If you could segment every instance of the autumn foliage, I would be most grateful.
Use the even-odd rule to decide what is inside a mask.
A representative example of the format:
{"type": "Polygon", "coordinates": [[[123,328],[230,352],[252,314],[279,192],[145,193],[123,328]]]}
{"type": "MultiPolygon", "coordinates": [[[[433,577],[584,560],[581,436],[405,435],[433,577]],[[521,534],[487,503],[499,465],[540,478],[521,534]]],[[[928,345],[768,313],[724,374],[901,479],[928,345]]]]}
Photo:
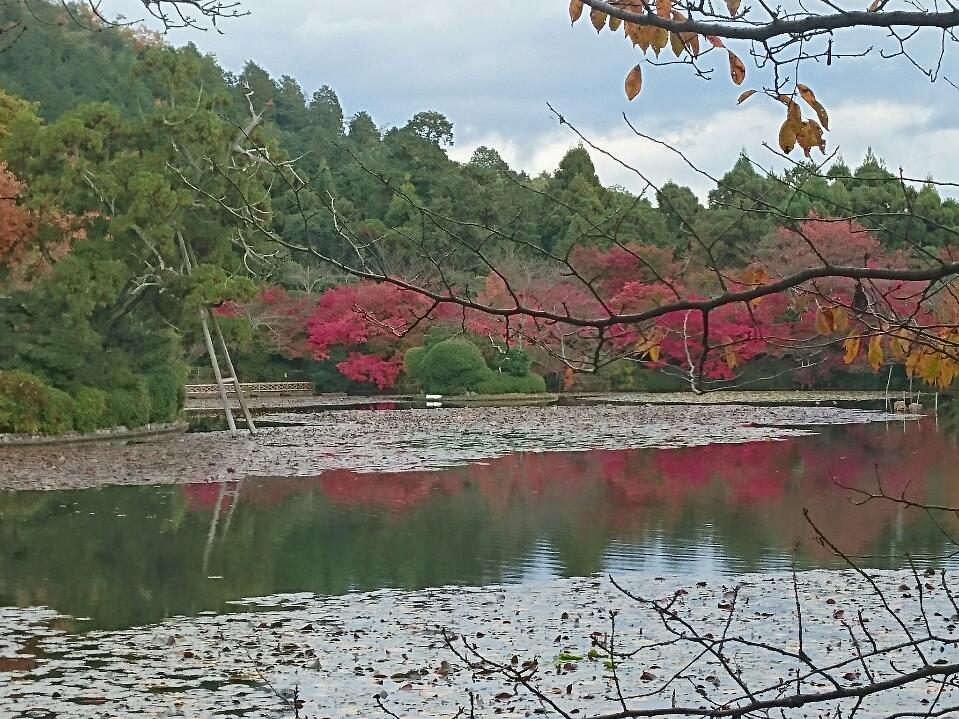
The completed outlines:
{"type": "MultiPolygon", "coordinates": [[[[54,264],[68,253],[73,242],[85,236],[84,224],[95,215],[79,217],[54,210],[42,211],[24,206],[23,197],[26,187],[4,164],[0,162],[0,272],[6,274],[5,281],[13,286],[24,286],[41,277],[54,264]]],[[[4,281],[4,275],[0,274],[0,281],[4,281]]]]}
{"type": "MultiPolygon", "coordinates": [[[[859,281],[834,277],[814,280],[793,290],[716,308],[707,315],[697,311],[671,311],[650,322],[613,324],[599,335],[595,329],[540,319],[529,312],[506,318],[449,303],[436,303],[421,294],[389,283],[343,282],[316,296],[292,294],[270,287],[246,311],[272,333],[275,346],[288,356],[325,360],[338,353],[337,369],[347,378],[388,390],[400,379],[406,350],[423,343],[424,332],[437,323],[452,325],[495,346],[521,346],[533,348],[537,372],[557,377],[556,384],[568,388],[576,383],[571,371],[589,370],[597,345],[608,361],[625,357],[644,367],[687,378],[697,390],[705,381],[715,386],[733,383],[759,358],[793,368],[806,383],[849,369],[873,373],[897,363],[910,375],[945,388],[959,373],[959,366],[924,340],[929,326],[955,327],[959,320],[959,305],[948,292],[929,303],[926,283],[899,281],[859,281]],[[702,364],[701,379],[694,377],[702,364]]],[[[603,249],[595,246],[575,247],[569,260],[575,274],[590,280],[591,291],[575,277],[525,276],[520,280],[492,272],[478,284],[477,301],[492,307],[511,307],[518,299],[525,307],[580,317],[636,313],[684,300],[708,299],[717,289],[715,276],[681,261],[672,248],[633,244],[603,249]]],[[[796,228],[776,230],[749,265],[722,271],[728,291],[749,290],[823,261],[835,265],[906,268],[911,260],[903,251],[885,249],[875,235],[852,220],[823,219],[813,215],[796,228]]],[[[943,344],[959,341],[959,330],[938,331],[943,344]]]]}

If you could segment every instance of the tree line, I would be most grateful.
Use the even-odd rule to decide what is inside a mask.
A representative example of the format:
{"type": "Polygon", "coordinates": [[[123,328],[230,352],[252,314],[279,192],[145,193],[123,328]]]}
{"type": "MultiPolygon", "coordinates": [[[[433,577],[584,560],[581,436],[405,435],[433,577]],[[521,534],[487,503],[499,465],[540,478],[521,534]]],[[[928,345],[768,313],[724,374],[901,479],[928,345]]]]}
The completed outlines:
{"type": "MultiPolygon", "coordinates": [[[[751,271],[758,254],[781,255],[784,240],[812,218],[850,218],[846,227],[829,222],[821,241],[847,247],[850,237],[869,239],[855,246],[909,268],[919,252],[948,257],[959,218],[959,203],[941,196],[935,183],[904,183],[871,153],[853,166],[838,158],[827,167],[799,161],[777,175],[743,154],[704,198],[672,181],[641,194],[601,184],[587,147],[575,142],[554,171],[533,175],[511,167],[494,148],[480,147],[462,164],[448,156],[456,137],[450,120],[434,110],[417,113],[403,126],[382,127],[365,111],[346,116],[334,90],[326,85],[309,94],[290,76],[275,78],[251,61],[236,75],[191,45],[173,49],[159,36],[135,27],[107,27],[98,32],[60,20],[61,3],[31,5],[38,18],[0,60],[0,157],[3,161],[0,248],[0,427],[9,431],[57,431],[167,420],[176,416],[186,367],[203,363],[196,318],[199,307],[263,307],[265,298],[283,293],[297,304],[275,313],[223,312],[230,339],[241,347],[240,372],[254,379],[292,370],[311,373],[326,388],[373,388],[383,368],[364,359],[368,372],[335,369],[353,353],[401,366],[402,352],[419,341],[409,324],[464,324],[460,315],[420,318],[418,305],[388,333],[401,336],[392,344],[374,327],[384,320],[356,306],[341,306],[333,320],[365,326],[379,343],[309,339],[319,331],[313,316],[324,293],[356,284],[342,269],[318,257],[349,264],[358,252],[389,276],[442,278],[473,296],[498,291],[486,257],[526,277],[528,286],[557,287],[565,281],[546,259],[574,257],[620,295],[629,278],[607,279],[639,262],[622,255],[642,248],[640,265],[666,268],[692,288],[710,284],[682,269],[695,261],[740,274],[751,271]],[[456,257],[438,273],[431,262],[438,256],[456,257]]],[[[554,327],[528,328],[531,336],[481,324],[463,328],[484,346],[534,343],[545,332],[564,344],[554,327]]],[[[562,385],[571,362],[552,362],[548,352],[537,355],[535,369],[562,385]]],[[[23,21],[23,5],[0,7],[0,23],[23,21]]],[[[643,343],[632,336],[614,348],[621,354],[643,343]]]]}

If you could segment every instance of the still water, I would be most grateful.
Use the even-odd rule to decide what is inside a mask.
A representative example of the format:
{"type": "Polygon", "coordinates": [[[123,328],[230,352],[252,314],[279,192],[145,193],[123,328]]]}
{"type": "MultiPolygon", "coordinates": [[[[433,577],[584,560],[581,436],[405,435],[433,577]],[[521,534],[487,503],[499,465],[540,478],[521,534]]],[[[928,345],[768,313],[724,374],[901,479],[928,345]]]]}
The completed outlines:
{"type": "Polygon", "coordinates": [[[837,566],[837,559],[817,544],[801,513],[806,507],[819,528],[845,551],[874,567],[901,566],[909,554],[928,564],[953,548],[946,535],[956,523],[937,526],[919,513],[879,501],[856,507],[842,487],[875,488],[877,473],[889,493],[944,504],[959,505],[959,449],[953,438],[925,421],[823,427],[814,435],[783,440],[683,448],[536,453],[522,452],[440,471],[359,473],[335,469],[314,477],[272,477],[176,486],[107,487],[80,491],[0,491],[0,605],[45,605],[83,620],[77,628],[122,628],[154,622],[170,616],[228,610],[230,600],[286,592],[335,594],[386,587],[417,588],[455,584],[478,585],[631,570],[701,576],[787,568],[837,566]]]}

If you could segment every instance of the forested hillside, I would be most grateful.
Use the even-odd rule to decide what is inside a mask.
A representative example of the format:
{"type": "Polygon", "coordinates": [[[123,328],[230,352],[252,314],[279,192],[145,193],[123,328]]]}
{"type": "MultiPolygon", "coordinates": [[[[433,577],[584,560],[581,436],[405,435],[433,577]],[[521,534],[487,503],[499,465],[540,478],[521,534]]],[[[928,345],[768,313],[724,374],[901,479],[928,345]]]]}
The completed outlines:
{"type": "MultiPolygon", "coordinates": [[[[236,76],[190,46],[174,50],[146,31],[118,28],[95,31],[62,19],[58,6],[30,3],[45,22],[33,22],[11,49],[0,55],[0,154],[2,164],[0,252],[0,431],[56,431],[168,420],[176,416],[186,366],[204,364],[196,320],[199,307],[215,305],[241,351],[241,373],[250,379],[292,370],[311,374],[325,389],[387,387],[402,381],[403,351],[427,340],[420,334],[398,341],[355,310],[368,297],[395,308],[403,302],[358,287],[317,259],[283,245],[308,246],[333,259],[352,251],[330,209],[375,248],[381,266],[414,271],[424,255],[410,252],[411,246],[442,253],[451,234],[424,226],[424,216],[455,219],[457,240],[522,269],[547,288],[557,279],[538,270],[542,250],[559,257],[573,249],[598,272],[630,269],[616,248],[641,246],[660,264],[677,270],[691,253],[690,230],[705,238],[736,235],[725,254],[713,259],[728,269],[744,268],[762,251],[782,257],[788,232],[767,213],[750,212],[760,202],[794,218],[857,216],[868,233],[856,222],[826,226],[824,240],[842,251],[903,256],[903,236],[929,253],[941,254],[959,223],[959,204],[928,186],[898,192],[878,179],[894,177],[877,157],[867,156],[855,168],[837,160],[821,178],[799,163],[783,178],[763,174],[743,155],[702,202],[690,189],[669,182],[648,198],[601,184],[587,150],[573,145],[554,172],[532,177],[507,165],[494,148],[480,147],[466,164],[449,159],[455,129],[443,114],[426,108],[400,127],[382,127],[362,110],[346,116],[332,87],[302,88],[292,76],[271,77],[252,61],[236,76]],[[230,160],[247,139],[269,154],[270,162],[311,181],[311,193],[300,193],[255,167],[230,160]],[[252,230],[246,212],[253,212],[284,244],[252,230]],[[905,212],[911,207],[932,221],[919,224],[905,212]],[[616,242],[603,227],[612,217],[616,242]],[[193,254],[190,274],[183,254],[193,254]],[[327,219],[304,223],[304,215],[327,219]],[[804,193],[790,189],[801,180],[804,193]]],[[[477,261],[457,270],[491,292],[489,269],[477,261]]],[[[563,375],[545,355],[532,357],[540,374],[563,375]]],[[[18,2],[0,8],[0,23],[25,11],[18,2]]],[[[484,345],[495,328],[470,327],[484,345]]]]}

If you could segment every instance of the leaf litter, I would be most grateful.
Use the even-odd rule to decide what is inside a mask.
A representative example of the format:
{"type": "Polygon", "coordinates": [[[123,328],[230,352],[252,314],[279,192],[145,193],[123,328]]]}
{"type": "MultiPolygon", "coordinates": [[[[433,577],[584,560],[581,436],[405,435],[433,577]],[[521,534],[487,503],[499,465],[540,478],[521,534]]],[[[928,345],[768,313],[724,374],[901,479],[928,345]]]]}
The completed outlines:
{"type": "MultiPolygon", "coordinates": [[[[614,667],[626,693],[643,696],[628,700],[632,707],[664,707],[673,702],[699,704],[702,690],[721,703],[742,691],[716,659],[698,661],[665,694],[650,693],[701,650],[701,646],[671,643],[660,619],[614,589],[608,579],[593,577],[484,588],[445,587],[411,592],[388,590],[331,597],[300,593],[242,600],[243,613],[171,619],[155,625],[119,631],[72,634],[61,628],[66,619],[45,608],[0,608],[0,656],[30,659],[18,667],[0,664],[0,712],[3,716],[144,717],[210,717],[228,714],[267,718],[290,715],[286,704],[297,690],[306,717],[365,717],[382,715],[377,699],[401,717],[452,716],[474,691],[478,716],[520,717],[543,712],[538,700],[499,677],[472,673],[445,645],[444,631],[475,644],[487,658],[516,666],[535,661],[541,669],[540,688],[570,710],[601,712],[619,709],[608,656],[592,640],[610,631],[609,612],[616,610],[616,646],[622,651],[647,647],[636,655],[617,659],[614,667]]],[[[615,577],[628,590],[653,600],[677,597],[679,611],[703,632],[721,632],[732,611],[729,635],[799,650],[791,573],[762,573],[730,578],[656,577],[638,573],[615,577]],[[734,609],[720,607],[737,586],[734,609]]],[[[817,570],[798,574],[806,655],[821,665],[855,654],[840,611],[853,616],[862,609],[872,637],[882,645],[904,637],[902,628],[885,612],[861,576],[848,572],[817,570]]],[[[796,660],[730,644],[723,651],[736,668],[762,686],[787,686],[797,669],[796,660]]],[[[885,571],[872,573],[895,613],[907,626],[922,628],[919,594],[896,589],[916,584],[912,575],[885,571]]],[[[919,682],[865,702],[859,716],[876,717],[891,709],[928,707],[937,685],[919,682]]],[[[952,638],[958,620],[945,592],[929,583],[922,600],[933,631],[952,638]]],[[[856,661],[835,675],[842,684],[853,686],[864,681],[856,661]]],[[[907,671],[917,661],[907,650],[891,656],[898,670],[907,671]]],[[[957,661],[956,644],[937,647],[934,661],[957,661]]],[[[876,678],[893,675],[893,665],[875,661],[876,678]]],[[[812,678],[806,690],[832,688],[825,679],[812,678]]]]}
{"type": "Polygon", "coordinates": [[[360,472],[438,470],[498,457],[514,452],[579,451],[598,449],[667,448],[783,439],[814,433],[816,426],[884,421],[903,421],[903,417],[878,411],[820,406],[676,405],[633,405],[610,403],[590,406],[482,407],[384,411],[351,410],[269,417],[273,421],[286,419],[292,426],[265,427],[254,437],[233,438],[226,432],[196,433],[134,443],[112,442],[36,447],[0,446],[0,489],[72,489],[118,484],[179,484],[274,476],[315,476],[327,470],[346,469],[360,472]]]}

